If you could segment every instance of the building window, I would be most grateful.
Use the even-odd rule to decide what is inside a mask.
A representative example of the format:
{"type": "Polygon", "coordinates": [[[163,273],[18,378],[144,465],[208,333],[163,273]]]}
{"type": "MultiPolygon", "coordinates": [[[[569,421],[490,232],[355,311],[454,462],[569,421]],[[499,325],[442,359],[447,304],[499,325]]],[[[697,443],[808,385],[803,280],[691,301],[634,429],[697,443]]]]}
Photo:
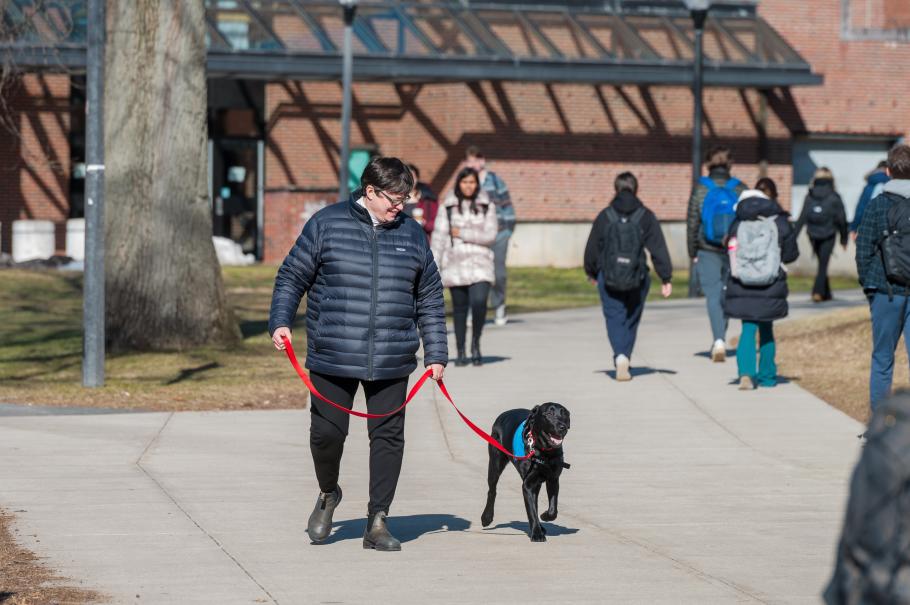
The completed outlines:
{"type": "Polygon", "coordinates": [[[846,40],[870,40],[910,42],[910,2],[906,0],[841,0],[842,37],[846,40]]]}

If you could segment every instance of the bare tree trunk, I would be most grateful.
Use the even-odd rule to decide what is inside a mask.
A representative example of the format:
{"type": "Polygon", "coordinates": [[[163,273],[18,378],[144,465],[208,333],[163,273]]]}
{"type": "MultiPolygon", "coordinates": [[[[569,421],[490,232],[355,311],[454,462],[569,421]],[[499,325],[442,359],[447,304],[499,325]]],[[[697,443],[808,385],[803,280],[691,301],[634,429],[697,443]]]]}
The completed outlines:
{"type": "Polygon", "coordinates": [[[106,55],[105,118],[106,178],[106,287],[108,337],[113,348],[150,349],[182,348],[202,344],[226,344],[239,339],[239,330],[226,300],[220,269],[212,242],[212,223],[207,191],[205,28],[203,0],[108,0],[110,30],[106,55]]]}

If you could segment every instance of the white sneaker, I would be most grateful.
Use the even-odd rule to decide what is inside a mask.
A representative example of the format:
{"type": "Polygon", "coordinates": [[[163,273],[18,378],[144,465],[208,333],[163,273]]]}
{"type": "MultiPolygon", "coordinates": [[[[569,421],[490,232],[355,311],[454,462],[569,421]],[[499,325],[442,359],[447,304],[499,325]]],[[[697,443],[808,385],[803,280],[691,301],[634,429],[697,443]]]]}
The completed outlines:
{"type": "Polygon", "coordinates": [[[726,359],[726,348],[724,340],[719,339],[714,342],[711,351],[711,358],[713,362],[724,362],[726,359]]]}
{"type": "Polygon", "coordinates": [[[623,354],[617,356],[615,361],[616,369],[616,381],[631,381],[630,366],[630,360],[623,354]]]}
{"type": "Polygon", "coordinates": [[[750,376],[745,375],[740,377],[739,382],[739,390],[749,391],[754,390],[754,385],[752,380],[750,376]]]}
{"type": "Polygon", "coordinates": [[[496,308],[494,322],[496,326],[503,326],[508,323],[508,319],[506,313],[506,308],[504,304],[496,308]]]}

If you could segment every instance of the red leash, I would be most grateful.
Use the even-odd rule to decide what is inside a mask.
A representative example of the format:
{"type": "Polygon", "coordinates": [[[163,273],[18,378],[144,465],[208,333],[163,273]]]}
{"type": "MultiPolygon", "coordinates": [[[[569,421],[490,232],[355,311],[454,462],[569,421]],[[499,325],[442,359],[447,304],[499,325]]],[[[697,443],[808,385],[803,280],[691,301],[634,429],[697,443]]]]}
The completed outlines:
{"type": "MultiPolygon", "coordinates": [[[[310,392],[321,400],[348,414],[363,418],[382,418],[396,414],[407,406],[424,384],[432,375],[432,370],[427,369],[410,390],[404,403],[391,412],[380,414],[375,414],[353,410],[332,401],[321,394],[304,371],[298,361],[291,343],[287,338],[283,338],[286,354],[293,367],[310,392]]],[[[517,460],[529,459],[535,454],[534,450],[529,448],[529,454],[520,457],[513,454],[487,433],[480,428],[459,410],[449,393],[443,381],[439,380],[437,384],[442,393],[465,423],[479,436],[492,446],[508,456],[517,460]]]]}

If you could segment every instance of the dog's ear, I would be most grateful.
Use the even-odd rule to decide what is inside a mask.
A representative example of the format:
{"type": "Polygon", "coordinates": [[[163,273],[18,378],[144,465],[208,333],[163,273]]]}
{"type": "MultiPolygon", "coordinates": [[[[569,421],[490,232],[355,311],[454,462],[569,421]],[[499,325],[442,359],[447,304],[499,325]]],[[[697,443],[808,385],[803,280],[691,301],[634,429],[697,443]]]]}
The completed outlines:
{"type": "Polygon", "coordinates": [[[530,417],[536,417],[539,413],[539,411],[540,405],[535,405],[531,410],[530,417]]]}

